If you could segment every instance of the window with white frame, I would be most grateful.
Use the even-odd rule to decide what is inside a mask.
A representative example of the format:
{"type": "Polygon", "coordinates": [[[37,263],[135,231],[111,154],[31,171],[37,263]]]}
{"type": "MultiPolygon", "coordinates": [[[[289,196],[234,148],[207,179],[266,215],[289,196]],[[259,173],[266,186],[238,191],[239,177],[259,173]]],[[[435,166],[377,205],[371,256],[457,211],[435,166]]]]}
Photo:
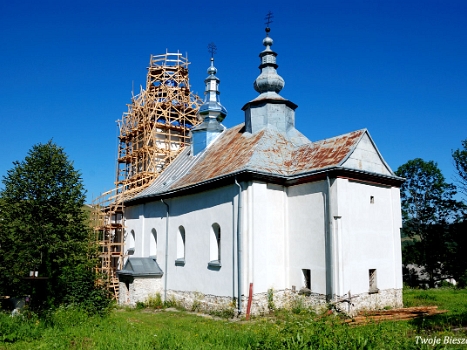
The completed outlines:
{"type": "Polygon", "coordinates": [[[178,230],[177,239],[177,258],[175,263],[179,266],[183,266],[185,263],[185,230],[183,226],[179,226],[178,230]]]}

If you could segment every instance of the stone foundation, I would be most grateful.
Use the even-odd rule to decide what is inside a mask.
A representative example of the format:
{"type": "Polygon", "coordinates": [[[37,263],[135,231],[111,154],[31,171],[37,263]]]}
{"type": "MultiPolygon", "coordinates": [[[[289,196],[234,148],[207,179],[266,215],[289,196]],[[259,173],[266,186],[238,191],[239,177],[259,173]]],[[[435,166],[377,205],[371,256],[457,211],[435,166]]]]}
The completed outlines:
{"type": "MultiPolygon", "coordinates": [[[[268,292],[253,294],[250,315],[264,315],[275,309],[312,309],[319,313],[327,309],[330,305],[335,309],[350,315],[354,315],[360,311],[402,307],[402,289],[395,289],[381,290],[375,293],[364,293],[352,295],[334,296],[328,303],[325,295],[314,293],[303,295],[289,289],[283,290],[269,290],[268,292]]],[[[210,313],[220,312],[237,315],[237,302],[236,298],[203,294],[199,292],[194,292],[167,290],[167,301],[191,311],[210,313]]],[[[146,302],[149,297],[155,297],[158,292],[163,297],[164,291],[161,278],[135,278],[131,281],[120,281],[119,305],[135,306],[137,302],[146,302]]],[[[246,314],[248,297],[242,296],[242,314],[246,314]]]]}
{"type": "MultiPolygon", "coordinates": [[[[336,303],[336,307],[340,310],[350,315],[354,315],[360,311],[369,310],[379,310],[387,308],[399,308],[403,307],[402,289],[388,289],[386,290],[380,290],[375,293],[363,293],[350,296],[350,303],[347,301],[336,303]]],[[[343,296],[348,299],[349,295],[343,296]]]]}
{"type": "Polygon", "coordinates": [[[153,296],[159,293],[163,294],[163,283],[161,278],[147,277],[136,277],[134,278],[126,277],[120,279],[119,288],[119,299],[118,301],[119,305],[137,306],[136,305],[137,302],[145,302],[149,296],[153,296]]]}
{"type": "Polygon", "coordinates": [[[210,295],[197,292],[191,292],[168,290],[167,293],[167,301],[172,301],[184,308],[191,311],[209,313],[225,311],[235,313],[236,305],[236,299],[231,297],[210,295]]]}
{"type": "MultiPolygon", "coordinates": [[[[275,290],[271,289],[267,292],[254,294],[252,300],[251,311],[249,312],[253,315],[263,315],[268,313],[274,309],[312,309],[319,312],[327,308],[326,296],[318,293],[312,293],[308,296],[302,295],[290,289],[282,290],[275,290]]],[[[246,313],[247,304],[247,298],[245,298],[245,302],[242,306],[243,312],[246,313]]]]}

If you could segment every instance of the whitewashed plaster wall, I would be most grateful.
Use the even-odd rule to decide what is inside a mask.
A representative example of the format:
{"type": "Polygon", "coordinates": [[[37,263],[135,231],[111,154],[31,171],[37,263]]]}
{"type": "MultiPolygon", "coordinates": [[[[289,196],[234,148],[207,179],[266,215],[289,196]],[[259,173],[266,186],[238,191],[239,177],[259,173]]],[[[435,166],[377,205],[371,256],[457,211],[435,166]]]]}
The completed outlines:
{"type": "Polygon", "coordinates": [[[319,181],[321,182],[309,183],[293,186],[288,188],[288,211],[289,215],[288,232],[289,279],[287,288],[294,286],[298,289],[304,287],[304,276],[301,270],[306,269],[310,270],[311,283],[310,287],[313,292],[322,294],[326,294],[326,273],[325,250],[325,198],[324,194],[327,186],[325,181],[319,181]]]}
{"type": "Polygon", "coordinates": [[[369,292],[369,269],[377,269],[377,288],[381,290],[395,288],[402,288],[400,241],[399,233],[401,225],[399,189],[386,186],[373,185],[339,178],[333,183],[331,199],[333,253],[334,275],[333,273],[334,294],[342,295],[350,291],[354,294],[369,292]]]}
{"type": "Polygon", "coordinates": [[[157,248],[156,255],[158,264],[167,276],[167,286],[168,290],[191,291],[221,296],[234,296],[235,290],[234,261],[236,225],[237,195],[238,191],[236,185],[232,185],[200,193],[173,198],[165,201],[169,206],[168,249],[167,272],[165,268],[166,225],[166,207],[162,202],[158,201],[135,205],[126,209],[126,231],[135,231],[135,251],[134,256],[149,256],[151,252],[151,244],[155,244],[153,231],[157,232],[157,248]],[[215,222],[221,227],[221,268],[217,269],[207,268],[210,260],[210,243],[211,227],[215,222]],[[175,261],[177,257],[177,237],[181,225],[185,231],[185,266],[176,266],[175,261]]]}
{"type": "Polygon", "coordinates": [[[253,283],[254,293],[266,292],[269,288],[282,289],[286,288],[286,276],[287,272],[285,255],[287,246],[286,235],[287,228],[286,193],[283,186],[256,182],[249,182],[248,188],[244,192],[244,208],[243,245],[244,252],[243,267],[243,287],[244,293],[248,292],[249,283],[253,283]]]}
{"type": "Polygon", "coordinates": [[[129,248],[134,248],[133,256],[138,257],[143,257],[143,234],[142,236],[144,221],[140,219],[143,217],[143,205],[125,207],[125,227],[126,225],[125,234],[125,242],[124,249],[126,253],[129,248]]]}
{"type": "MultiPolygon", "coordinates": [[[[205,294],[229,297],[237,297],[236,225],[237,221],[238,186],[232,185],[200,193],[174,198],[166,201],[170,207],[167,272],[165,268],[166,207],[162,202],[156,201],[129,207],[125,210],[127,231],[135,233],[135,256],[156,255],[158,264],[167,275],[168,290],[184,292],[197,292],[205,294]],[[215,222],[221,227],[221,269],[209,269],[211,227],[215,222]],[[177,250],[177,236],[181,225],[185,231],[185,266],[176,266],[177,250]]],[[[243,255],[243,295],[248,295],[249,282],[254,282],[254,293],[264,293],[271,288],[275,290],[300,289],[304,283],[302,269],[309,269],[311,273],[311,288],[314,293],[326,294],[325,195],[328,189],[325,181],[287,187],[257,182],[243,183],[242,239],[243,255]]],[[[352,294],[367,293],[369,289],[369,269],[377,269],[377,288],[382,289],[402,289],[401,255],[399,231],[401,224],[399,189],[340,179],[331,180],[331,205],[333,249],[334,284],[334,294],[343,295],[350,290],[352,294]],[[372,195],[374,203],[369,202],[372,195]]],[[[127,235],[128,245],[133,244],[127,235]]]]}

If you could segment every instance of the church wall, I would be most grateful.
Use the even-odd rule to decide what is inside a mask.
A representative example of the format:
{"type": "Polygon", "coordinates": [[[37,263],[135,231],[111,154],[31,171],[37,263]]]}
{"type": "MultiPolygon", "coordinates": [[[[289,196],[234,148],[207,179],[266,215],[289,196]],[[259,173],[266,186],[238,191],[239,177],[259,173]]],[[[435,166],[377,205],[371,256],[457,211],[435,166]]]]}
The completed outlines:
{"type": "Polygon", "coordinates": [[[125,233],[125,244],[124,249],[126,254],[130,248],[134,248],[133,256],[142,257],[143,251],[143,237],[142,233],[143,229],[143,220],[139,220],[142,216],[143,209],[143,205],[134,206],[125,208],[125,227],[126,225],[125,233]]]}
{"type": "Polygon", "coordinates": [[[372,185],[344,179],[336,179],[332,187],[332,202],[331,207],[333,219],[332,230],[333,234],[334,276],[334,294],[343,295],[349,292],[356,294],[402,288],[400,249],[400,239],[399,234],[401,225],[400,214],[399,189],[386,186],[372,185]],[[370,289],[370,279],[375,281],[370,289]]]}
{"type": "MultiPolygon", "coordinates": [[[[125,211],[128,216],[126,221],[127,231],[134,231],[136,235],[136,247],[134,256],[143,256],[156,255],[158,264],[167,276],[167,284],[169,290],[197,292],[221,296],[233,296],[235,283],[233,273],[234,241],[236,213],[234,216],[237,188],[233,185],[196,194],[174,198],[165,201],[170,206],[168,240],[168,250],[167,271],[165,271],[166,221],[166,207],[160,200],[130,207],[125,211]],[[212,227],[216,222],[221,228],[221,268],[207,266],[211,259],[210,250],[212,227]],[[180,233],[180,226],[185,231],[185,264],[176,264],[176,259],[180,257],[180,244],[177,240],[180,233]],[[150,254],[154,249],[157,245],[156,254],[150,254]]],[[[165,282],[165,275],[161,278],[165,282]]]]}
{"type": "Polygon", "coordinates": [[[326,186],[325,180],[319,182],[309,183],[293,186],[288,188],[288,213],[289,217],[288,228],[289,248],[288,246],[289,264],[288,268],[289,282],[286,288],[291,288],[295,286],[297,290],[306,287],[305,280],[304,270],[310,270],[310,290],[315,293],[326,294],[325,247],[325,221],[324,219],[325,211],[324,207],[326,186]]]}
{"type": "MultiPolygon", "coordinates": [[[[125,210],[127,231],[135,233],[135,256],[156,256],[159,265],[167,276],[169,297],[173,296],[189,308],[192,303],[205,305],[206,309],[231,307],[230,302],[237,294],[236,255],[237,186],[233,185],[196,194],[173,198],[166,201],[170,205],[168,267],[165,272],[166,207],[162,202],[156,201],[129,207],[125,210]],[[221,227],[221,268],[209,267],[211,227],[215,222],[221,227]],[[185,229],[185,265],[177,265],[177,239],[180,225],[185,229]]],[[[309,302],[321,304],[326,293],[325,226],[325,194],[327,190],[326,180],[284,188],[277,185],[255,182],[243,184],[243,293],[247,298],[249,283],[253,282],[258,312],[263,312],[267,301],[268,290],[274,290],[278,298],[275,304],[287,306],[290,301],[289,294],[293,295],[306,285],[303,270],[310,270],[310,286],[312,297],[300,296],[309,302]]],[[[334,280],[334,295],[343,296],[350,291],[353,297],[354,309],[394,306],[400,306],[401,299],[399,291],[402,287],[400,242],[399,231],[401,224],[399,189],[362,183],[339,178],[331,181],[331,198],[334,280]],[[369,269],[376,269],[378,293],[369,293],[369,269]]],[[[139,280],[137,284],[130,286],[134,293],[127,294],[125,302],[143,301],[155,291],[153,283],[142,284],[139,280]]],[[[158,287],[163,295],[165,276],[159,279],[158,287]]]]}
{"type": "Polygon", "coordinates": [[[402,260],[401,236],[402,220],[401,204],[400,195],[400,189],[395,187],[391,188],[393,222],[394,222],[393,236],[394,246],[394,274],[395,288],[403,288],[402,260]]]}
{"type": "Polygon", "coordinates": [[[284,289],[286,281],[285,253],[286,249],[286,194],[283,186],[256,182],[251,182],[245,194],[246,203],[245,207],[246,213],[245,221],[246,226],[243,230],[243,245],[245,253],[245,257],[243,262],[244,270],[244,294],[248,293],[249,283],[254,282],[254,294],[265,292],[270,288],[279,289],[284,289]]]}

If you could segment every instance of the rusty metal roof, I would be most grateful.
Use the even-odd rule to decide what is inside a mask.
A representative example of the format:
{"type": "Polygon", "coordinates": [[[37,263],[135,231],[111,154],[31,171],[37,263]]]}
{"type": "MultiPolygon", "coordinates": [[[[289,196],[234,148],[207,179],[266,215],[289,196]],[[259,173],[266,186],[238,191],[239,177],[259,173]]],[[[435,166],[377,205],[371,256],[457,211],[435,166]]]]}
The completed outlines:
{"type": "Polygon", "coordinates": [[[319,141],[304,145],[293,151],[291,156],[290,161],[287,165],[293,174],[295,174],[306,171],[317,170],[335,166],[341,166],[355,148],[361,138],[367,131],[366,129],[362,129],[339,136],[319,141]]]}
{"type": "Polygon", "coordinates": [[[272,128],[265,128],[254,134],[249,133],[244,131],[244,123],[223,132],[208,148],[196,156],[191,155],[190,147],[186,148],[149,187],[133,199],[160,195],[207,182],[245,172],[251,172],[286,178],[302,174],[316,172],[331,168],[340,167],[351,154],[362,137],[367,132],[366,128],[335,137],[315,142],[309,141],[298,146],[292,142],[297,139],[272,128]]]}

